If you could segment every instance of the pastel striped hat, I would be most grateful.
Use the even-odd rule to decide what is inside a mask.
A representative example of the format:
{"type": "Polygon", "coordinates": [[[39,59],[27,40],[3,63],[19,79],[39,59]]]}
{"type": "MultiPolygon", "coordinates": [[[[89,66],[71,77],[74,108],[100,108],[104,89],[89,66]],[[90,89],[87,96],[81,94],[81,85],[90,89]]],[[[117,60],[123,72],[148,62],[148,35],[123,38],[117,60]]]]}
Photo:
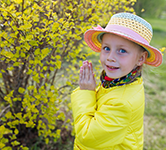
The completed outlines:
{"type": "Polygon", "coordinates": [[[99,52],[101,51],[101,47],[102,37],[104,33],[110,33],[118,35],[122,37],[140,45],[145,48],[148,52],[148,57],[145,63],[149,65],[157,67],[158,66],[162,63],[162,54],[158,49],[151,46],[149,44],[152,38],[153,32],[151,25],[146,21],[140,17],[136,15],[129,13],[118,13],[114,15],[113,15],[110,20],[105,29],[98,25],[98,26],[86,31],[84,35],[85,42],[86,42],[91,49],[97,52],[99,52]]]}

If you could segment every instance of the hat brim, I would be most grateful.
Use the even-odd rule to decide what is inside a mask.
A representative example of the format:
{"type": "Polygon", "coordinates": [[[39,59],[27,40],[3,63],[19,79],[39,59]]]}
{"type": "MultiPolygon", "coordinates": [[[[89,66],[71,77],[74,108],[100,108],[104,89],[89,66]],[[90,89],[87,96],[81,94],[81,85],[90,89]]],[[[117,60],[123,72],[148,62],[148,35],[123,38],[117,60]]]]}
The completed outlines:
{"type": "Polygon", "coordinates": [[[153,47],[148,44],[138,40],[139,39],[135,39],[135,38],[123,33],[115,31],[108,31],[102,28],[100,29],[92,29],[88,30],[85,32],[84,37],[85,41],[92,50],[96,52],[100,52],[101,50],[101,45],[102,47],[101,41],[99,37],[99,35],[106,33],[109,33],[117,35],[129,40],[140,45],[145,48],[148,52],[149,54],[147,59],[145,63],[145,64],[149,64],[148,65],[157,67],[157,66],[161,65],[162,61],[162,54],[158,49],[153,47]]]}

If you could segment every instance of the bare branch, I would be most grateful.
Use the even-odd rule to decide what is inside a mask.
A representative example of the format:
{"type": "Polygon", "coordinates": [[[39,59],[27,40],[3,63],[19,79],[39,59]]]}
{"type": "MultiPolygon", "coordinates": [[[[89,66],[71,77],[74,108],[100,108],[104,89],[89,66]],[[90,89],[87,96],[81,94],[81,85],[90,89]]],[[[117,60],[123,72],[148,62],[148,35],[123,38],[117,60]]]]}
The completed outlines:
{"type": "Polygon", "coordinates": [[[58,71],[58,69],[56,69],[52,78],[51,86],[52,85],[53,85],[56,75],[58,71]]]}
{"type": "Polygon", "coordinates": [[[59,91],[64,88],[69,87],[71,87],[69,85],[65,85],[61,87],[57,90],[59,91]]]}
{"type": "Polygon", "coordinates": [[[1,88],[0,89],[0,94],[2,94],[4,96],[5,95],[1,88]]]}
{"type": "Polygon", "coordinates": [[[2,117],[3,113],[5,113],[8,108],[9,110],[10,106],[9,104],[8,106],[3,109],[0,114],[0,119],[2,117]]]}
{"type": "Polygon", "coordinates": [[[11,43],[6,39],[3,37],[4,41],[5,40],[14,47],[17,47],[12,43],[11,43]]]}

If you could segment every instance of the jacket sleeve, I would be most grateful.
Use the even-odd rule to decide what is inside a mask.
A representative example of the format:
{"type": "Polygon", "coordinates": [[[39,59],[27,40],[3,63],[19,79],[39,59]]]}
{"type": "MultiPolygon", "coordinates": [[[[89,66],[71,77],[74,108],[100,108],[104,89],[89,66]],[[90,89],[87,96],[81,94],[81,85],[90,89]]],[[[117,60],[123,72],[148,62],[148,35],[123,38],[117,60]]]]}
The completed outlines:
{"type": "Polygon", "coordinates": [[[122,143],[123,140],[127,132],[127,127],[128,127],[131,116],[131,110],[130,106],[126,101],[120,100],[108,100],[107,103],[101,106],[100,109],[96,109],[96,94],[94,91],[84,90],[80,90],[78,89],[72,93],[71,98],[72,109],[73,113],[74,121],[76,136],[77,139],[80,144],[90,148],[103,148],[109,146],[113,146],[122,143]]]}

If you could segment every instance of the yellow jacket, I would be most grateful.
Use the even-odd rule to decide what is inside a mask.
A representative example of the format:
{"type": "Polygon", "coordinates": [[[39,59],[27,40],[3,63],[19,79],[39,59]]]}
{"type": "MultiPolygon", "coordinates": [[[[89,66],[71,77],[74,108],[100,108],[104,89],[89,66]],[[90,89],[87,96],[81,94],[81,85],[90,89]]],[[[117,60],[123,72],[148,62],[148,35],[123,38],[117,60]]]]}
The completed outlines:
{"type": "Polygon", "coordinates": [[[71,97],[72,109],[73,113],[75,130],[76,136],[74,146],[74,150],[143,150],[143,125],[144,103],[144,90],[142,78],[141,78],[136,81],[130,84],[106,89],[101,86],[100,85],[96,91],[82,90],[78,88],[72,93],[71,97]]]}

